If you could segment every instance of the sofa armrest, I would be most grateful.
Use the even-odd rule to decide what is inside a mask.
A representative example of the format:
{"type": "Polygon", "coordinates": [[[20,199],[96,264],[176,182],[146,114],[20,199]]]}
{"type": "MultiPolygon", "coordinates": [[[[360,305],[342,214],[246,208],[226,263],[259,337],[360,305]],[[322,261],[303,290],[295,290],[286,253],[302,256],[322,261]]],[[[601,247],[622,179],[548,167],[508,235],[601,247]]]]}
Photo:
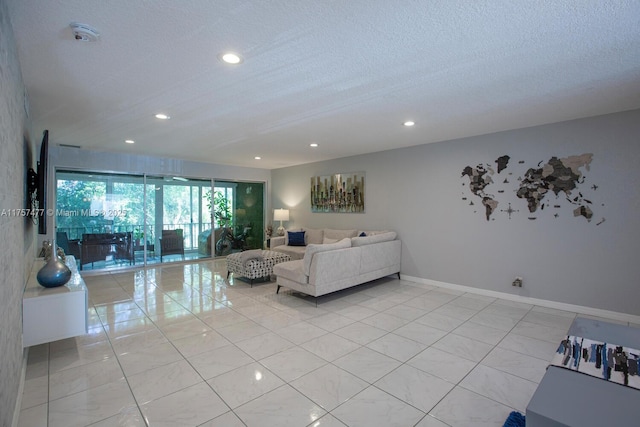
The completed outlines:
{"type": "Polygon", "coordinates": [[[286,244],[285,243],[285,237],[283,236],[275,236],[277,237],[272,237],[270,240],[270,248],[272,248],[286,244]]]}

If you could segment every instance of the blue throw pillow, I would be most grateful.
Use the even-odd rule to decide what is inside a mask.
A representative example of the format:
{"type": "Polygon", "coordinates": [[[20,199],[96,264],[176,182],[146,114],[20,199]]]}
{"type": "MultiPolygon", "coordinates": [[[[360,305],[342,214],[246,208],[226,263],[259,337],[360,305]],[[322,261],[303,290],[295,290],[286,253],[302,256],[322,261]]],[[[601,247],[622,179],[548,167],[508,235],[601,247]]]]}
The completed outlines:
{"type": "Polygon", "coordinates": [[[361,232],[359,236],[360,237],[366,237],[366,233],[365,232],[361,232]]]}
{"type": "Polygon", "coordinates": [[[288,231],[288,245],[291,246],[306,246],[305,243],[305,231],[295,232],[288,231]]]}

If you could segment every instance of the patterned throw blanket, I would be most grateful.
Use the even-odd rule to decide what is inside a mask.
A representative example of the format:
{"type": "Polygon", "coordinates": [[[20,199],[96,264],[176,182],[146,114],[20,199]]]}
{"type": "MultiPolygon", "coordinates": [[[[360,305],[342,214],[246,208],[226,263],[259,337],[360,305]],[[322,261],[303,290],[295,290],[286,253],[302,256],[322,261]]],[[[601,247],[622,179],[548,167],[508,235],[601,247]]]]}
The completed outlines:
{"type": "Polygon", "coordinates": [[[592,340],[585,338],[569,335],[566,339],[562,340],[551,363],[553,365],[563,367],[634,388],[640,389],[639,363],[640,351],[632,348],[592,340]]]}
{"type": "Polygon", "coordinates": [[[263,260],[262,250],[257,249],[255,250],[250,250],[244,251],[240,253],[240,258],[243,265],[245,265],[248,261],[252,260],[256,260],[261,261],[263,260]]]}

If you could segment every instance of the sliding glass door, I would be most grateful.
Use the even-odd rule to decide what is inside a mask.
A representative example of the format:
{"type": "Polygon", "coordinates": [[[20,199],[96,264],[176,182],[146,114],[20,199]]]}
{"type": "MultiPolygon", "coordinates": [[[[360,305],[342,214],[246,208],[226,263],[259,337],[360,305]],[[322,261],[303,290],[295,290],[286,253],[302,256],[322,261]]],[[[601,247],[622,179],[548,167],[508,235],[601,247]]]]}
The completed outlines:
{"type": "Polygon", "coordinates": [[[158,239],[157,243],[162,250],[162,243],[158,240],[164,235],[178,235],[182,237],[186,259],[206,258],[211,256],[211,252],[201,246],[199,242],[211,227],[211,210],[205,195],[211,192],[211,180],[176,177],[155,177],[147,177],[147,183],[153,190],[153,204],[158,207],[154,210],[154,225],[153,230],[158,239]]]}
{"type": "Polygon", "coordinates": [[[211,180],[167,177],[96,173],[69,171],[56,171],[56,241],[67,253],[73,254],[82,269],[97,269],[178,261],[211,257],[211,251],[199,243],[211,229],[211,206],[207,197],[211,192],[211,180]]]}
{"type": "Polygon", "coordinates": [[[108,269],[195,259],[226,256],[230,253],[264,247],[264,182],[216,181],[212,189],[210,179],[104,173],[57,170],[56,175],[56,241],[67,253],[75,256],[81,269],[108,269]]]}

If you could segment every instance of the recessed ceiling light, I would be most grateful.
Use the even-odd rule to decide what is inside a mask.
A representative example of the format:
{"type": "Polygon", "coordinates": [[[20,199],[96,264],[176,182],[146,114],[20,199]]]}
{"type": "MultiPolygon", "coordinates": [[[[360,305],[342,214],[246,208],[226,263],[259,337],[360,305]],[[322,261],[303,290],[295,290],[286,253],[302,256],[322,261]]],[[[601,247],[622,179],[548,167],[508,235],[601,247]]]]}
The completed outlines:
{"type": "Polygon", "coordinates": [[[218,56],[220,60],[226,63],[231,64],[233,65],[238,64],[243,62],[243,58],[239,55],[235,53],[231,52],[226,52],[228,53],[222,53],[218,56]]]}
{"type": "Polygon", "coordinates": [[[311,143],[310,146],[311,147],[316,148],[314,147],[318,147],[318,144],[316,143],[311,143]]]}
{"type": "Polygon", "coordinates": [[[126,142],[124,143],[130,144],[134,144],[135,142],[134,140],[128,139],[124,141],[126,142]]]}
{"type": "Polygon", "coordinates": [[[261,157],[259,156],[255,156],[254,159],[257,160],[261,160],[261,157]]]}
{"type": "Polygon", "coordinates": [[[155,115],[155,117],[162,120],[166,120],[170,119],[170,116],[167,115],[162,113],[159,113],[155,115]]]}
{"type": "Polygon", "coordinates": [[[405,126],[410,127],[415,125],[415,122],[413,121],[406,121],[402,124],[405,126]]]}

